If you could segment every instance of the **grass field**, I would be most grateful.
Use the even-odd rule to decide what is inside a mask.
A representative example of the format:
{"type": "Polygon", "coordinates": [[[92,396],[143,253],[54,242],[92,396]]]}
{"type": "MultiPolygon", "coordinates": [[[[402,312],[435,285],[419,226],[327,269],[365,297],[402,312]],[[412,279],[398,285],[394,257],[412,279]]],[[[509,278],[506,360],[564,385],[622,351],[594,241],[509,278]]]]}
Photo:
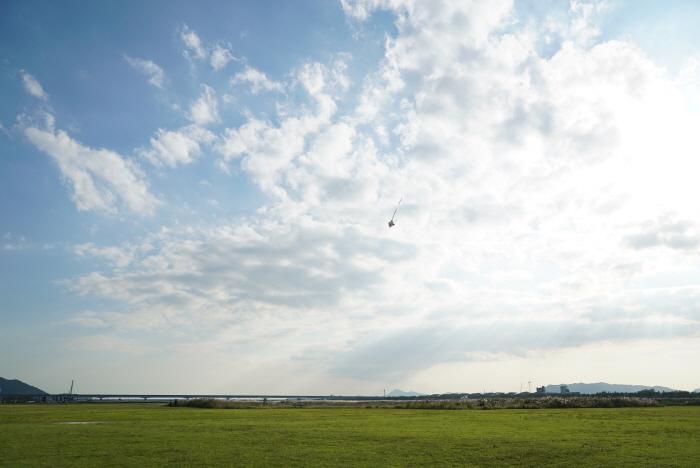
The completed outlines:
{"type": "Polygon", "coordinates": [[[700,407],[612,408],[598,409],[470,410],[460,411],[356,407],[318,408],[298,407],[246,409],[208,409],[165,406],[153,403],[87,403],[68,405],[0,405],[0,467],[417,467],[602,467],[617,466],[640,467],[700,467],[700,407]],[[88,421],[96,424],[64,424],[88,421]]]}

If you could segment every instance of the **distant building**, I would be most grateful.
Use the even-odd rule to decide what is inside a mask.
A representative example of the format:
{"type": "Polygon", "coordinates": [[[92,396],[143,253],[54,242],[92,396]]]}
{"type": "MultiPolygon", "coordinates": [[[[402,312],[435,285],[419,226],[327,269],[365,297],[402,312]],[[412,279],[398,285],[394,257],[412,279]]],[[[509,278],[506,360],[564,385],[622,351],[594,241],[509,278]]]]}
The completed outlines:
{"type": "Polygon", "coordinates": [[[539,393],[546,393],[546,389],[545,386],[541,386],[543,387],[536,387],[536,392],[539,393]]]}
{"type": "Polygon", "coordinates": [[[561,385],[560,388],[560,393],[570,393],[570,391],[566,385],[561,385]]]}

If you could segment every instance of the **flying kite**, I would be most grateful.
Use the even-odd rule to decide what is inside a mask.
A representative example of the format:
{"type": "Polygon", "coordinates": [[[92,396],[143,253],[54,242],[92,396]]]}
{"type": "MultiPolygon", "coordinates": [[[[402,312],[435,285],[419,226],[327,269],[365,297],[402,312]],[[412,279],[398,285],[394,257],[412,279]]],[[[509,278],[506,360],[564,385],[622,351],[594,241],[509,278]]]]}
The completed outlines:
{"type": "Polygon", "coordinates": [[[401,203],[402,199],[402,197],[399,201],[390,221],[388,223],[389,228],[393,227],[395,225],[394,218],[398,208],[398,205],[401,203]]]}

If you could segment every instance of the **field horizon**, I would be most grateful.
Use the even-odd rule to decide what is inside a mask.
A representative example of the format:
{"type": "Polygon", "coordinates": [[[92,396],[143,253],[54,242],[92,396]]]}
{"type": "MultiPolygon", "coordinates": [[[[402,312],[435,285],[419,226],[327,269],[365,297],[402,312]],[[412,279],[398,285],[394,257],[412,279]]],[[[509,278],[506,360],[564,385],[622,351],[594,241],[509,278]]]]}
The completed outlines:
{"type": "MultiPolygon", "coordinates": [[[[321,393],[310,394],[291,394],[283,392],[269,392],[265,394],[254,394],[240,393],[224,394],[172,392],[168,393],[144,392],[119,393],[115,392],[93,392],[73,393],[77,396],[109,396],[138,397],[142,395],[169,397],[181,396],[193,398],[198,397],[245,397],[256,398],[287,397],[291,398],[298,397],[316,398],[321,397],[346,398],[371,398],[420,397],[440,395],[475,395],[479,392],[458,392],[426,393],[411,391],[404,391],[398,388],[382,395],[325,395],[321,393]]],[[[633,393],[648,390],[653,390],[657,392],[675,392],[700,393],[700,388],[691,391],[679,390],[663,386],[655,386],[620,384],[610,384],[605,382],[589,383],[580,382],[569,384],[552,384],[544,385],[545,393],[552,394],[559,394],[561,385],[567,387],[571,392],[589,395],[606,392],[611,393],[633,393]]],[[[17,379],[6,379],[0,376],[0,395],[21,395],[25,394],[36,395],[64,395],[67,393],[50,393],[17,379]]],[[[483,392],[482,395],[491,394],[525,394],[536,393],[529,390],[517,392],[483,392]]]]}

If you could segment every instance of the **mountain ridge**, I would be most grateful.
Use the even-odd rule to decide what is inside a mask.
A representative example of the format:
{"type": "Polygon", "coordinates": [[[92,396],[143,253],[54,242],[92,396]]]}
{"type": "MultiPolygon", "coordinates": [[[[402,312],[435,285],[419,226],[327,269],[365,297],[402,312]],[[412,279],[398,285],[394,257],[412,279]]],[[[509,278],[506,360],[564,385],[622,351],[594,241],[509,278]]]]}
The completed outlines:
{"type": "Polygon", "coordinates": [[[0,377],[0,394],[5,395],[25,394],[40,395],[48,395],[48,393],[36,387],[27,384],[19,380],[15,379],[11,380],[0,377]]]}

